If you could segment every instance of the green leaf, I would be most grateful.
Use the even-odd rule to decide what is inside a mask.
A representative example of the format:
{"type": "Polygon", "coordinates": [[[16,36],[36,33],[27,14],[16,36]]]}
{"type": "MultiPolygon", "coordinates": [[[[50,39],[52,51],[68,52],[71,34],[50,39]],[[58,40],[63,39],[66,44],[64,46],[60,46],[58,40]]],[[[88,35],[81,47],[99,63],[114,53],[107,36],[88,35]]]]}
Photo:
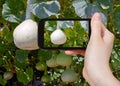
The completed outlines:
{"type": "Polygon", "coordinates": [[[48,1],[46,0],[28,0],[28,3],[32,5],[33,4],[43,2],[44,1],[48,1]]]}
{"type": "Polygon", "coordinates": [[[92,16],[95,12],[99,12],[101,16],[103,24],[105,24],[106,26],[107,22],[107,14],[102,12],[98,3],[94,2],[96,3],[90,4],[88,5],[85,11],[86,11],[86,15],[89,17],[93,17],[92,16]]]}
{"type": "MultiPolygon", "coordinates": [[[[3,54],[4,54],[5,50],[6,52],[7,47],[7,45],[6,47],[4,41],[0,39],[0,53],[3,54]]],[[[0,56],[1,56],[1,55],[0,54],[0,56]]]]}
{"type": "Polygon", "coordinates": [[[4,38],[9,42],[11,42],[9,43],[13,42],[13,35],[12,31],[9,30],[9,28],[4,28],[3,31],[4,38]]]}
{"type": "Polygon", "coordinates": [[[57,22],[54,22],[48,21],[46,22],[45,23],[45,29],[49,31],[54,31],[55,30],[57,26],[57,22]]]}
{"type": "Polygon", "coordinates": [[[26,71],[23,71],[22,69],[17,72],[17,79],[21,82],[26,85],[33,79],[33,69],[31,68],[27,68],[26,71]]]}
{"type": "Polygon", "coordinates": [[[25,7],[23,1],[21,0],[8,0],[4,3],[6,4],[3,4],[3,6],[2,15],[4,19],[10,22],[17,23],[19,23],[25,19],[25,10],[24,12],[25,7]],[[19,4],[18,5],[18,3],[19,3],[19,4]]]}
{"type": "Polygon", "coordinates": [[[39,3],[35,3],[33,6],[32,13],[38,17],[41,18],[46,18],[52,15],[54,15],[58,13],[60,9],[60,5],[58,1],[46,1],[48,2],[44,2],[37,4],[39,3]]]}
{"type": "Polygon", "coordinates": [[[59,26],[61,28],[72,28],[74,24],[74,22],[72,21],[59,21],[57,22],[57,26],[59,26]]]}
{"type": "MultiPolygon", "coordinates": [[[[0,0],[0,12],[2,12],[2,5],[4,4],[5,0],[0,0]]],[[[2,16],[2,14],[0,14],[0,19],[2,16]]]]}
{"type": "Polygon", "coordinates": [[[3,86],[5,86],[7,84],[7,80],[3,79],[3,78],[0,74],[0,84],[3,86]]]}
{"type": "Polygon", "coordinates": [[[92,4],[88,1],[90,0],[75,0],[77,1],[73,2],[73,5],[75,9],[76,14],[81,17],[83,18],[87,18],[92,16],[95,12],[101,12],[100,9],[99,4],[95,2],[92,4]]]}
{"type": "Polygon", "coordinates": [[[87,21],[80,21],[81,26],[88,32],[89,26],[89,22],[87,21]]]}
{"type": "Polygon", "coordinates": [[[23,63],[21,63],[18,61],[17,60],[16,58],[14,59],[16,67],[20,68],[21,69],[27,69],[25,68],[29,65],[25,62],[23,63]]]}
{"type": "Polygon", "coordinates": [[[112,68],[115,69],[120,69],[120,60],[114,58],[111,62],[112,68]]]}
{"type": "Polygon", "coordinates": [[[52,56],[52,52],[50,51],[45,51],[41,50],[38,52],[39,60],[41,61],[45,61],[51,58],[52,56]]]}
{"type": "Polygon", "coordinates": [[[16,53],[15,59],[16,58],[18,62],[23,63],[24,63],[28,56],[28,51],[22,50],[17,50],[16,53]]]}
{"type": "Polygon", "coordinates": [[[85,10],[85,12],[88,17],[92,17],[92,15],[96,12],[101,12],[100,8],[98,3],[94,2],[96,3],[90,4],[89,3],[85,10]]]}
{"type": "Polygon", "coordinates": [[[120,3],[119,1],[116,5],[115,9],[114,10],[114,16],[116,28],[120,31],[120,3]]]}
{"type": "Polygon", "coordinates": [[[114,13],[115,24],[117,29],[120,31],[120,12],[115,12],[117,13],[114,13]]]}
{"type": "Polygon", "coordinates": [[[75,9],[76,14],[80,17],[85,18],[91,18],[92,16],[95,12],[99,12],[102,18],[102,22],[106,25],[107,24],[107,20],[106,13],[103,13],[100,8],[99,4],[96,2],[92,3],[92,4],[88,2],[90,1],[86,0],[82,1],[84,0],[78,0],[74,2],[73,1],[73,5],[75,9]]]}
{"type": "Polygon", "coordinates": [[[3,58],[0,58],[0,66],[4,63],[3,58]]]}
{"type": "Polygon", "coordinates": [[[111,12],[113,8],[112,5],[113,7],[113,0],[97,0],[97,1],[100,5],[102,8],[103,9],[105,9],[106,11],[106,9],[110,11],[111,12]]]}
{"type": "Polygon", "coordinates": [[[33,69],[29,67],[29,68],[26,69],[26,75],[28,80],[31,81],[33,78],[33,69]]]}
{"type": "Polygon", "coordinates": [[[116,48],[114,49],[113,49],[111,57],[111,63],[112,69],[117,70],[119,70],[120,68],[120,56],[119,58],[120,50],[116,48]]]}
{"type": "Polygon", "coordinates": [[[58,28],[65,28],[63,29],[70,28],[71,27],[72,29],[74,22],[72,21],[49,21],[45,23],[45,29],[50,30],[48,31],[53,31],[57,29],[58,28]]]}
{"type": "Polygon", "coordinates": [[[85,9],[89,6],[87,5],[90,4],[89,0],[76,0],[73,2],[73,6],[75,9],[75,11],[77,15],[83,18],[86,18],[87,16],[86,11],[85,13],[85,9]]]}
{"type": "Polygon", "coordinates": [[[17,74],[17,78],[19,82],[21,82],[26,85],[30,82],[29,81],[27,78],[26,74],[23,70],[19,70],[16,74],[17,74]]]}

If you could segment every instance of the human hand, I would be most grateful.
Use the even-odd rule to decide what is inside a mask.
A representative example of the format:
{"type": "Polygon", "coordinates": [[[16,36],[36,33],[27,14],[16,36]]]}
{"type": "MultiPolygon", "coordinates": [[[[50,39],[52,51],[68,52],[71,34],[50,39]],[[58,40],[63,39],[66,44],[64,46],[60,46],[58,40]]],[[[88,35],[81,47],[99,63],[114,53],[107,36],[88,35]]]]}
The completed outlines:
{"type": "Polygon", "coordinates": [[[66,54],[79,54],[84,55],[85,53],[85,59],[83,73],[84,78],[88,81],[90,85],[95,86],[111,86],[115,85],[117,86],[118,82],[114,77],[112,74],[112,73],[109,66],[109,61],[112,50],[114,39],[114,35],[105,28],[101,21],[100,15],[99,13],[95,13],[92,18],[91,23],[91,35],[90,40],[87,47],[86,52],[84,51],[79,50],[81,51],[76,50],[78,51],[73,50],[75,51],[65,51],[66,54]],[[106,77],[104,80],[104,76],[106,77]]]}

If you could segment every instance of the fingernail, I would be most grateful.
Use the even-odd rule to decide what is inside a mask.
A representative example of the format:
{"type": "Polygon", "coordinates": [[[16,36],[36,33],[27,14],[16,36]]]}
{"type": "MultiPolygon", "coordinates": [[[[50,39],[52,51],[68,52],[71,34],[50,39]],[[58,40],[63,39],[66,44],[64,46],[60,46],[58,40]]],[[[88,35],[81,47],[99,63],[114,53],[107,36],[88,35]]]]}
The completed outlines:
{"type": "Polygon", "coordinates": [[[100,19],[100,14],[99,13],[95,13],[94,16],[95,21],[96,20],[100,20],[101,18],[100,19]]]}

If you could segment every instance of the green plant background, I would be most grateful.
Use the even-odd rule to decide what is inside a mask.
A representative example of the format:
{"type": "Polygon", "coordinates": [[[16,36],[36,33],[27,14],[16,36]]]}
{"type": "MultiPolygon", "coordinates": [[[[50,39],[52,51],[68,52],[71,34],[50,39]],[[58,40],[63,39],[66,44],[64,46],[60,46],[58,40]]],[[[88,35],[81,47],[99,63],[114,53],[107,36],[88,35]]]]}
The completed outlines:
{"type": "MultiPolygon", "coordinates": [[[[37,70],[38,74],[36,72],[35,66],[37,62],[42,62],[46,63],[46,61],[54,56],[55,58],[60,51],[38,50],[29,51],[21,50],[15,47],[13,40],[13,32],[16,26],[20,24],[23,20],[24,21],[26,16],[27,0],[0,0],[0,84],[3,86],[8,84],[10,82],[3,78],[3,73],[6,71],[12,71],[16,77],[18,81],[25,85],[27,85],[30,81],[39,76],[41,76],[45,74],[49,74],[52,79],[52,81],[48,83],[45,84],[51,86],[60,84],[64,86],[64,85],[83,86],[89,86],[87,82],[84,79],[82,75],[82,71],[84,58],[81,56],[77,55],[73,55],[73,61],[71,65],[71,69],[72,67],[79,75],[79,81],[71,83],[65,83],[60,80],[61,72],[65,70],[65,67],[61,67],[51,68],[47,67],[47,68],[44,73],[44,74],[37,70]]],[[[110,66],[116,78],[120,80],[120,0],[57,0],[55,3],[51,4],[46,3],[53,0],[28,0],[28,3],[31,7],[31,18],[37,22],[41,19],[49,17],[50,18],[74,18],[87,17],[92,15],[92,13],[96,12],[100,12],[105,14],[107,19],[107,22],[103,17],[103,22],[107,23],[106,26],[115,36],[114,48],[113,49],[110,62],[110,66]],[[45,9],[47,10],[43,10],[43,7],[47,8],[45,9]],[[89,9],[93,9],[92,11],[89,9]],[[51,8],[51,9],[48,8],[52,7],[51,8]]]]}
{"type": "MultiPolygon", "coordinates": [[[[88,31],[85,30],[81,25],[80,20],[76,21],[73,21],[73,25],[70,26],[72,27],[67,26],[69,27],[65,26],[67,27],[62,27],[62,26],[58,29],[61,29],[63,31],[67,38],[66,42],[62,45],[61,45],[59,46],[65,48],[70,47],[79,47],[84,48],[88,45],[87,44],[89,38],[88,35],[88,31]]],[[[47,22],[51,24],[48,25],[51,25],[46,27],[45,26],[44,41],[44,46],[47,47],[60,47],[58,46],[60,45],[56,45],[52,43],[51,42],[50,37],[53,32],[57,29],[57,24],[53,23],[57,21],[52,21],[50,22],[51,21],[47,22]],[[54,26],[52,27],[51,28],[50,30],[49,27],[51,26],[54,26]]],[[[66,21],[62,21],[63,23],[66,21]]],[[[87,22],[88,24],[88,21],[87,22]]]]}

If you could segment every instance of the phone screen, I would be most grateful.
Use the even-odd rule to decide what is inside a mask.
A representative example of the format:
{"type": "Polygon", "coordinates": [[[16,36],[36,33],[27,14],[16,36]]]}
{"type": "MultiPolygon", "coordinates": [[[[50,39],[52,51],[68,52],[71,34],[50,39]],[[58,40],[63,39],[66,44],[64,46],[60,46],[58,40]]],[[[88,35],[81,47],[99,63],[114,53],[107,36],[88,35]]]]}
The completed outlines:
{"type": "Polygon", "coordinates": [[[38,29],[38,44],[40,48],[45,49],[70,49],[68,50],[73,49],[85,49],[88,43],[90,35],[90,19],[43,19],[39,22],[38,29]]]}

